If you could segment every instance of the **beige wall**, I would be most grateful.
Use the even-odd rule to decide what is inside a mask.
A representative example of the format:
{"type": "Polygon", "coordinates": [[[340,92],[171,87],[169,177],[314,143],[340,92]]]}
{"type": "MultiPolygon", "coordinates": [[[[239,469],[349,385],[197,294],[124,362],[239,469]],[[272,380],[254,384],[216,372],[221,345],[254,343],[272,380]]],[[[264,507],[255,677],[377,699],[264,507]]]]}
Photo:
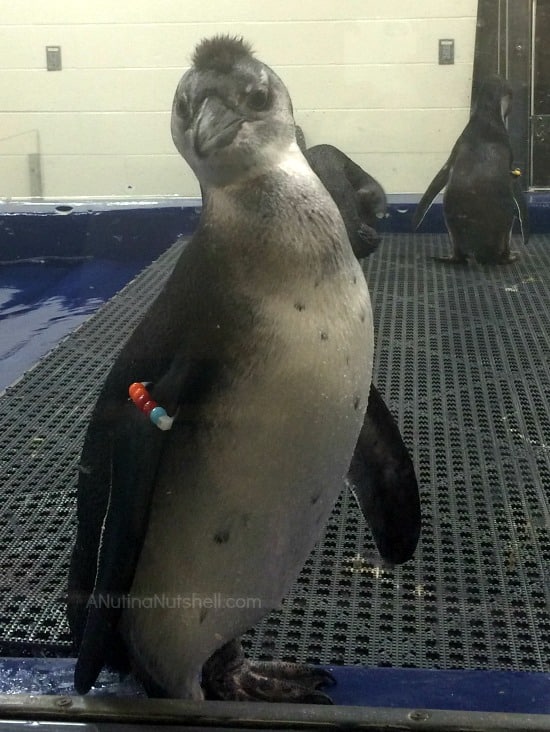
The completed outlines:
{"type": "Polygon", "coordinates": [[[29,153],[40,153],[44,197],[198,195],[198,187],[190,170],[173,149],[169,129],[169,112],[174,89],[199,39],[220,32],[242,35],[254,45],[258,57],[273,67],[286,83],[293,99],[297,123],[302,125],[309,145],[327,141],[340,147],[381,181],[388,192],[421,192],[442,163],[468,117],[477,2],[471,0],[239,0],[0,0],[2,39],[0,46],[0,197],[30,196],[29,153]],[[442,67],[437,64],[438,38],[455,38],[455,65],[442,67]],[[45,68],[45,45],[61,45],[63,71],[47,72],[45,68]]]}

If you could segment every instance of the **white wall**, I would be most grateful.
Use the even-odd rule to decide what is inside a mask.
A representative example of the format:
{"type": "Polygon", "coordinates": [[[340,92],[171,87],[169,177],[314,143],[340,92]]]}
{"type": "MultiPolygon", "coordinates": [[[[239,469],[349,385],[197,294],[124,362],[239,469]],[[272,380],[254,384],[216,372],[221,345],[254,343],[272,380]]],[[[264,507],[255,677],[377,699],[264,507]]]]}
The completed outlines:
{"type": "Polygon", "coordinates": [[[344,150],[382,183],[388,192],[421,192],[443,162],[468,117],[477,3],[472,0],[245,0],[0,0],[1,35],[0,54],[0,197],[30,196],[27,154],[40,152],[44,197],[196,195],[200,192],[191,172],[172,146],[168,120],[174,89],[199,39],[220,32],[242,35],[254,45],[258,58],[272,66],[286,83],[293,99],[296,120],[303,128],[309,145],[328,141],[344,150]],[[438,38],[455,38],[455,65],[438,66],[438,38]],[[63,71],[46,72],[45,45],[61,45],[63,71]]]}

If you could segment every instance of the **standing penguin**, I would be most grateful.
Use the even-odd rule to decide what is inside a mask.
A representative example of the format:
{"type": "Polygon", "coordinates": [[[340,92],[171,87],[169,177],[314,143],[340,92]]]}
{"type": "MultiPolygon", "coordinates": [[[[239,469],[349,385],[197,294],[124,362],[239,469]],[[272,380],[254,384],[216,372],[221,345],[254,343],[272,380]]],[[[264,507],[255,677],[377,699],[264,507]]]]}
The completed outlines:
{"type": "Polygon", "coordinates": [[[342,151],[333,145],[322,144],[307,148],[303,130],[297,126],[296,131],[297,141],[308,163],[330,194],[337,205],[344,222],[349,239],[356,257],[360,259],[366,257],[377,249],[381,239],[376,230],[377,225],[386,213],[386,195],[381,185],[342,151]]]}
{"type": "Polygon", "coordinates": [[[136,673],[151,694],[174,697],[328,702],[318,687],[331,679],[326,672],[299,664],[251,662],[244,658],[238,637],[276,607],[289,590],[328,519],[346,474],[367,514],[380,552],[392,563],[412,557],[420,531],[418,490],[411,461],[386,406],[374,388],[367,413],[373,350],[373,334],[369,293],[336,207],[303,158],[295,142],[291,100],[277,74],[255,58],[243,40],[219,35],[196,46],[192,66],[177,86],[172,113],[172,135],[176,146],[199,178],[204,197],[200,223],[164,287],[116,359],[95,406],[81,457],[78,491],[78,529],[69,575],[68,617],[78,650],[74,685],[81,694],[90,689],[103,665],[136,673]]]}
{"type": "Polygon", "coordinates": [[[524,244],[528,239],[527,207],[517,179],[518,171],[512,169],[513,155],[505,121],[511,105],[512,91],[508,82],[495,75],[489,77],[482,83],[471,118],[455,144],[448,160],[432,181],[417,207],[413,220],[413,228],[417,229],[436,195],[446,186],[443,202],[444,214],[453,250],[450,257],[435,257],[443,262],[464,263],[472,254],[478,262],[500,264],[512,262],[518,255],[510,250],[510,241],[514,218],[519,218],[524,244]]]}

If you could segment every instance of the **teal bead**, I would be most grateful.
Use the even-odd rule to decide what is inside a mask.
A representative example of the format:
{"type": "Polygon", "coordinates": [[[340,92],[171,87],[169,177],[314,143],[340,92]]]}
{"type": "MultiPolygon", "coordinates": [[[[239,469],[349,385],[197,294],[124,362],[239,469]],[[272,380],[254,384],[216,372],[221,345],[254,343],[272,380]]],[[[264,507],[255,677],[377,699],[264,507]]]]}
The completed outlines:
{"type": "Polygon", "coordinates": [[[153,424],[157,425],[162,416],[168,416],[164,408],[159,406],[157,406],[151,410],[149,416],[153,424]]]}

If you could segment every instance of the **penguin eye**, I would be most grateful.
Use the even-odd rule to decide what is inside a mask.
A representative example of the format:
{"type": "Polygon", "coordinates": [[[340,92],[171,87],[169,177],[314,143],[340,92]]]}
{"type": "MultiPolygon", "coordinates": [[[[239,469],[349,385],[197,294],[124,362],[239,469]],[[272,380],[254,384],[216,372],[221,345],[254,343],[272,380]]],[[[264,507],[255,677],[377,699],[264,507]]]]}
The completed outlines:
{"type": "Polygon", "coordinates": [[[250,92],[247,98],[247,103],[250,108],[256,111],[262,111],[266,109],[268,105],[269,99],[269,95],[267,90],[263,89],[257,89],[250,92]]]}

